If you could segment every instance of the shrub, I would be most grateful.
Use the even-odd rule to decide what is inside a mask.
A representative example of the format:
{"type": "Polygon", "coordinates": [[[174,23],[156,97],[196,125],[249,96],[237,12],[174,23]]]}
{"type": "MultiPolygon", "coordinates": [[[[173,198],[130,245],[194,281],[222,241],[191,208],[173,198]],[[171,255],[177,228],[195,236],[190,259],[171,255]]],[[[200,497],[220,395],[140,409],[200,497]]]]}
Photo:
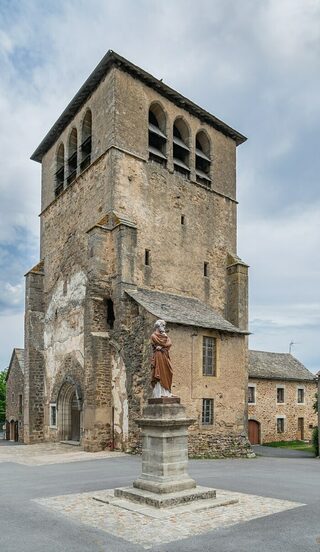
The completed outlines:
{"type": "Polygon", "coordinates": [[[319,452],[318,433],[318,427],[317,427],[313,429],[312,438],[312,442],[314,450],[316,456],[319,456],[319,452]]]}

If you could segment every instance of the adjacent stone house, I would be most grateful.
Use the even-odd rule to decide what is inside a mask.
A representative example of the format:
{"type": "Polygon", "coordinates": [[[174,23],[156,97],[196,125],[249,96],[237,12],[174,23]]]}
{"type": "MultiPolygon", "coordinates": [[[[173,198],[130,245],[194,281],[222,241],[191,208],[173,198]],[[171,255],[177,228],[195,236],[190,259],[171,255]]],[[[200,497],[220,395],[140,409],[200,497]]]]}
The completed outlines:
{"type": "Polygon", "coordinates": [[[245,137],[162,82],[113,52],[109,51],[64,111],[32,156],[42,167],[40,263],[26,275],[24,423],[25,443],[62,440],[80,441],[86,450],[95,451],[107,447],[134,450],[140,447],[139,431],[135,423],[150,393],[150,338],[155,320],[160,317],[166,319],[173,342],[172,355],[174,370],[173,388],[195,420],[190,432],[190,452],[199,455],[246,455],[248,451],[247,430],[247,337],[248,314],[247,301],[248,267],[237,255],[236,147],[245,141],[245,137]]]}
{"type": "Polygon", "coordinates": [[[6,440],[24,442],[23,428],[24,430],[23,415],[24,378],[24,350],[16,348],[13,351],[6,377],[6,440]]]}
{"type": "Polygon", "coordinates": [[[317,386],[314,375],[306,367],[290,354],[256,351],[250,350],[249,355],[248,413],[249,439],[252,445],[267,442],[293,440],[310,440],[313,428],[317,423],[317,417],[313,408],[317,386]]]}

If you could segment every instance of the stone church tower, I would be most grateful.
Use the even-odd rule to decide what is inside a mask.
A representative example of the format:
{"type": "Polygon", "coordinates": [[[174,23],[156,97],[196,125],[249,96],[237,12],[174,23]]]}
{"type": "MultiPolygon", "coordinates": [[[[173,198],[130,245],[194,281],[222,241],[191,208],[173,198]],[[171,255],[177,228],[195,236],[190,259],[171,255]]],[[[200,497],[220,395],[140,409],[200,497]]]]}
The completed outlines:
{"type": "Polygon", "coordinates": [[[247,326],[247,266],[237,257],[236,244],[236,146],[245,141],[245,137],[132,63],[109,51],[72,100],[33,154],[32,159],[42,164],[42,195],[40,263],[26,275],[24,434],[26,444],[47,440],[79,440],[86,450],[96,451],[107,447],[133,450],[139,447],[139,431],[135,423],[150,392],[150,335],[156,318],[166,319],[173,343],[172,358],[174,369],[173,392],[180,396],[195,421],[190,431],[190,452],[199,455],[246,454],[247,326]]]}

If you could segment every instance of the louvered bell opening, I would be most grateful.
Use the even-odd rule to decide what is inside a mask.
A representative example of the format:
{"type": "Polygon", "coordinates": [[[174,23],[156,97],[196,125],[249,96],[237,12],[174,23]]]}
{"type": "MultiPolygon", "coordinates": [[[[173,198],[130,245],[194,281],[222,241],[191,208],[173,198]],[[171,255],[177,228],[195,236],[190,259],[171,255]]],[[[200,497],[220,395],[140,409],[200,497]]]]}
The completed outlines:
{"type": "Polygon", "coordinates": [[[189,164],[189,152],[190,152],[189,148],[183,139],[182,135],[178,127],[174,124],[173,131],[173,157],[174,169],[184,175],[188,177],[190,173],[189,164]]]}
{"type": "Polygon", "coordinates": [[[64,181],[64,168],[63,166],[56,172],[55,177],[56,182],[55,191],[55,196],[57,197],[63,191],[64,181]]]}
{"type": "Polygon", "coordinates": [[[158,126],[150,122],[149,123],[149,145],[148,149],[149,153],[149,159],[150,159],[164,165],[166,164],[167,160],[165,153],[166,149],[166,141],[167,139],[165,134],[161,130],[158,126]]]}
{"type": "Polygon", "coordinates": [[[90,164],[91,162],[92,141],[92,137],[90,135],[81,145],[81,156],[82,158],[80,166],[81,171],[85,170],[90,164]]]}
{"type": "Polygon", "coordinates": [[[211,187],[211,183],[210,172],[211,163],[210,159],[206,156],[204,152],[198,148],[196,148],[196,178],[197,182],[202,184],[207,187],[211,187]]]}
{"type": "Polygon", "coordinates": [[[73,155],[70,156],[68,160],[68,167],[69,173],[67,179],[67,184],[69,184],[75,180],[77,171],[77,152],[74,152],[73,155]]]}
{"type": "MultiPolygon", "coordinates": [[[[183,146],[174,141],[178,139],[174,137],[173,146],[173,157],[174,169],[183,174],[189,175],[190,171],[189,166],[189,150],[186,145],[182,141],[183,146]]],[[[180,143],[180,138],[179,141],[180,143]]]]}

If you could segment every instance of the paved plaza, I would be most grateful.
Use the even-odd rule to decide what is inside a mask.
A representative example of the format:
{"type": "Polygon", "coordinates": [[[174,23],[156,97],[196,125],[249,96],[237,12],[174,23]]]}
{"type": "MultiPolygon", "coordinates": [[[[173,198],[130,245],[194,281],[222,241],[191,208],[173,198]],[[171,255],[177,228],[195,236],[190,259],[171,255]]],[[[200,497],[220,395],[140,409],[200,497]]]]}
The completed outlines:
{"type": "Polygon", "coordinates": [[[182,551],[187,552],[197,550],[224,552],[260,550],[258,551],[320,551],[320,479],[319,474],[320,464],[318,459],[297,457],[287,458],[259,456],[253,459],[199,460],[190,462],[189,471],[199,484],[217,489],[217,497],[221,499],[238,499],[237,503],[224,507],[198,511],[173,511],[164,517],[150,517],[147,512],[135,512],[103,502],[116,486],[129,486],[140,471],[140,457],[108,452],[96,453],[85,453],[78,447],[55,445],[13,446],[0,446],[0,552],[95,552],[142,551],[147,549],[157,552],[182,551]]]}

